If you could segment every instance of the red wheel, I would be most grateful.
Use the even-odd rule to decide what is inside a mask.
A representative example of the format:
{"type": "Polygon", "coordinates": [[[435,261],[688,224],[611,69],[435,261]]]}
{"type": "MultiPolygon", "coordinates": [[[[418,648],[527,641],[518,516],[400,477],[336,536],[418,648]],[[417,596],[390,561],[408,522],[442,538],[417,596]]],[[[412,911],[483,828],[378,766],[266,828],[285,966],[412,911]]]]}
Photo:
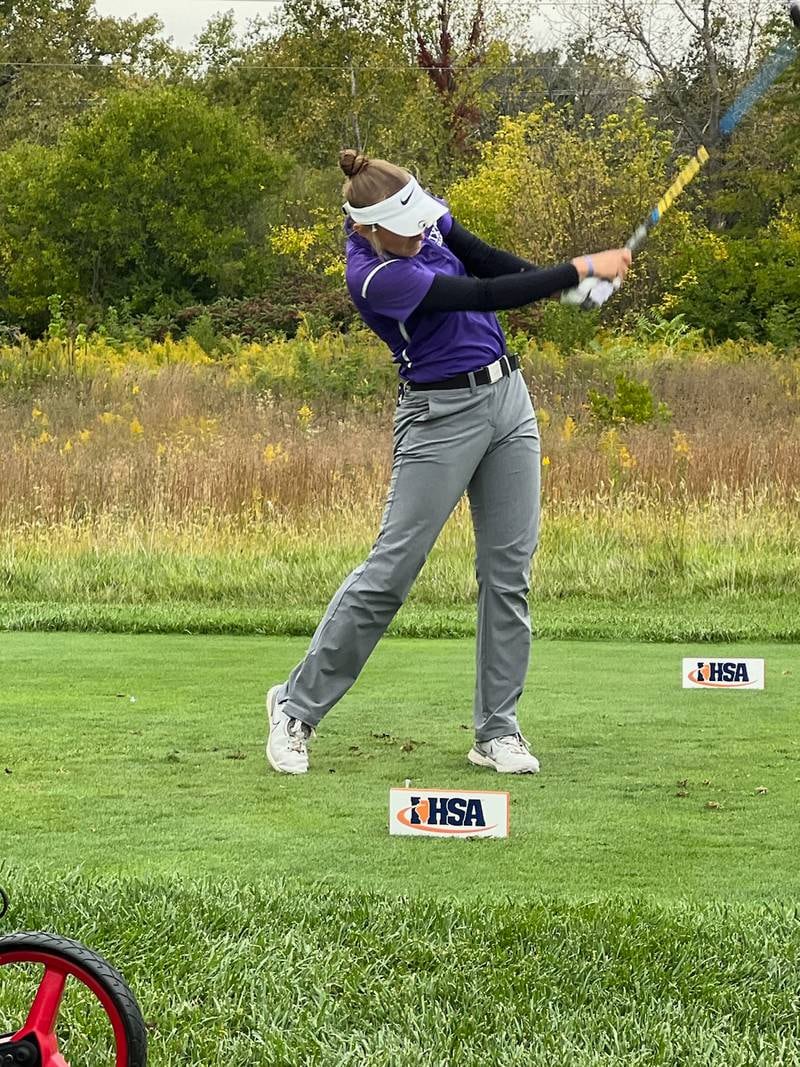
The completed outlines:
{"type": "Polygon", "coordinates": [[[19,996],[23,998],[21,1015],[25,1019],[15,1033],[0,1034],[0,1066],[7,1067],[71,1067],[64,1055],[76,1055],[75,1067],[145,1067],[147,1056],[146,1031],[138,1004],[122,976],[99,955],[76,941],[45,933],[18,933],[0,937],[0,1009],[7,1003],[19,1011],[19,996]],[[64,1045],[63,1052],[58,1049],[57,1027],[64,1045]],[[17,997],[8,981],[17,978],[17,997]]]}

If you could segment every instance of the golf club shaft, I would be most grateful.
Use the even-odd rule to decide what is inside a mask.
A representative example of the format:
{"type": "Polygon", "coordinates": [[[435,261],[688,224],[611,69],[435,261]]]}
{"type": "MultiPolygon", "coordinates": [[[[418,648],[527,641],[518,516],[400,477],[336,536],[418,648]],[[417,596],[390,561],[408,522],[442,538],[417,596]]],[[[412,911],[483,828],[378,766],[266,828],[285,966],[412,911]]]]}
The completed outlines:
{"type": "MultiPolygon", "coordinates": [[[[797,46],[791,41],[786,40],[777,46],[764,63],[755,77],[741,92],[719,122],[719,137],[729,135],[744,117],[797,56],[797,46]]],[[[695,177],[710,158],[709,150],[702,145],[652,210],[646,219],[634,232],[624,246],[632,251],[638,250],[646,239],[651,229],[658,223],[677,197],[695,177]]],[[[795,21],[794,6],[791,12],[793,22],[795,21]]],[[[795,4],[800,6],[800,0],[795,4]]]]}

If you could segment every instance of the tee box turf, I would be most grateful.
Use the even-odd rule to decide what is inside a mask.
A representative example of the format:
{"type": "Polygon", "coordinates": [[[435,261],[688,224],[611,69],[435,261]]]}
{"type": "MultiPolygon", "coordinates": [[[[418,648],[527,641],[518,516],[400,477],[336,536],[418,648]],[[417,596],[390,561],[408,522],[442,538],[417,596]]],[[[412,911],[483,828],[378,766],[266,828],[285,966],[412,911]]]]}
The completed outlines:
{"type": "Polygon", "coordinates": [[[510,832],[509,792],[399,788],[391,788],[389,799],[389,835],[452,837],[508,837],[510,832]]]}

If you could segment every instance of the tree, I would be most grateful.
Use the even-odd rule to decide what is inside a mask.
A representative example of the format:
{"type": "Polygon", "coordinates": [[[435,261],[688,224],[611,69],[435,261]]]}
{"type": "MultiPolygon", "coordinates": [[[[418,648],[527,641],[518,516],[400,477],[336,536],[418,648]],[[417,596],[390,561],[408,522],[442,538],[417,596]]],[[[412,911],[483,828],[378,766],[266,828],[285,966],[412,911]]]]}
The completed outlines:
{"type": "Polygon", "coordinates": [[[4,154],[0,168],[0,254],[3,260],[4,310],[18,321],[39,323],[49,294],[56,292],[71,297],[81,315],[124,299],[136,312],[150,311],[160,303],[188,303],[224,295],[241,295],[266,253],[264,239],[269,223],[269,202],[279,192],[289,161],[264,147],[257,130],[226,108],[210,106],[193,91],[175,88],[119,93],[87,122],[70,125],[54,149],[21,145],[4,154]]]}
{"type": "MultiPolygon", "coordinates": [[[[532,262],[547,265],[579,254],[620,245],[640,221],[664,187],[666,168],[672,151],[671,138],[646,117],[642,101],[632,101],[620,115],[610,115],[596,124],[589,115],[577,123],[568,108],[547,104],[529,114],[503,119],[497,135],[481,147],[482,162],[470,176],[454,184],[447,197],[457,218],[489,242],[511,249],[532,262]]],[[[636,271],[617,304],[622,307],[633,299],[640,304],[649,296],[647,286],[654,283],[654,264],[685,236],[685,215],[674,209],[659,229],[646,253],[637,258],[636,271]]]]}
{"type": "MultiPolygon", "coordinates": [[[[596,121],[624,109],[629,99],[642,93],[642,85],[630,70],[627,60],[603,54],[591,36],[577,36],[560,49],[555,47],[540,49],[529,43],[518,45],[511,54],[508,63],[489,81],[489,87],[496,93],[498,114],[513,116],[534,110],[547,101],[560,107],[568,106],[576,122],[591,114],[596,121]]],[[[492,131],[486,131],[485,136],[491,136],[492,131]]]]}
{"type": "Polygon", "coordinates": [[[264,130],[307,168],[326,170],[337,184],[336,165],[338,151],[345,146],[361,147],[370,154],[393,157],[403,162],[419,159],[418,134],[425,121],[420,110],[413,118],[414,100],[422,77],[409,54],[406,35],[394,0],[375,5],[363,0],[287,0],[272,25],[262,23],[249,40],[232,40],[226,26],[218,21],[212,40],[202,39],[207,52],[211,46],[216,62],[209,64],[200,82],[211,100],[228,103],[258,120],[264,130]]]}
{"type": "MultiPolygon", "coordinates": [[[[765,35],[773,8],[769,0],[753,0],[747,5],[726,0],[608,0],[608,22],[603,36],[608,46],[621,48],[627,55],[635,54],[649,83],[649,105],[653,114],[676,131],[675,146],[678,153],[694,152],[700,143],[715,146],[702,177],[695,182],[687,200],[703,199],[705,223],[713,230],[725,230],[748,216],[753,227],[767,222],[772,213],[751,192],[740,198],[737,187],[750,181],[736,142],[727,142],[719,143],[720,121],[727,108],[751,77],[765,54],[765,35]],[[734,165],[739,173],[730,182],[731,164],[739,156],[734,165]]],[[[750,141],[757,157],[764,142],[750,141]]],[[[785,35],[789,20],[783,15],[785,35]]],[[[768,175],[765,190],[772,180],[768,175]]]]}
{"type": "Polygon", "coordinates": [[[474,143],[497,125],[496,101],[488,81],[507,60],[508,48],[496,35],[496,23],[482,11],[472,31],[467,29],[468,9],[452,0],[434,9],[411,0],[286,0],[272,24],[261,22],[246,40],[232,40],[232,27],[219,21],[203,41],[204,52],[211,59],[202,74],[202,84],[210,99],[227,102],[253,116],[299,160],[304,172],[297,181],[314,181],[313,171],[327,174],[318,187],[329,201],[342,181],[336,167],[337,151],[348,145],[420,170],[429,186],[440,189],[456,174],[463,173],[474,143]]]}
{"type": "Polygon", "coordinates": [[[759,37],[769,17],[769,0],[753,0],[747,5],[726,0],[608,0],[604,13],[604,25],[598,32],[609,52],[615,51],[638,64],[643,76],[649,83],[651,105],[655,114],[677,132],[676,147],[682,151],[695,148],[699,143],[716,140],[723,112],[750,75],[757,60],[759,37]]]}
{"type": "Polygon", "coordinates": [[[6,146],[20,139],[42,144],[53,144],[63,125],[102,103],[107,93],[130,82],[131,78],[145,77],[168,70],[176,55],[159,35],[162,27],[156,16],[141,20],[101,17],[94,11],[94,0],[6,0],[0,7],[0,145],[6,146]]]}
{"type": "Polygon", "coordinates": [[[418,64],[426,73],[444,110],[446,133],[444,147],[446,153],[459,159],[474,155],[482,117],[482,77],[490,54],[499,49],[501,61],[506,60],[509,52],[488,36],[484,0],[477,0],[472,11],[460,11],[464,31],[459,47],[454,22],[458,16],[454,13],[452,0],[439,0],[435,16],[428,27],[418,23],[415,30],[418,64]]]}
{"type": "MultiPolygon", "coordinates": [[[[734,236],[754,235],[785,211],[800,217],[800,173],[797,162],[800,151],[800,113],[797,102],[800,91],[800,58],[789,68],[770,92],[742,122],[733,135],[719,171],[714,209],[725,220],[726,228],[734,236]]],[[[783,12],[766,26],[758,42],[756,53],[759,63],[786,35],[788,20],[783,12]]]]}

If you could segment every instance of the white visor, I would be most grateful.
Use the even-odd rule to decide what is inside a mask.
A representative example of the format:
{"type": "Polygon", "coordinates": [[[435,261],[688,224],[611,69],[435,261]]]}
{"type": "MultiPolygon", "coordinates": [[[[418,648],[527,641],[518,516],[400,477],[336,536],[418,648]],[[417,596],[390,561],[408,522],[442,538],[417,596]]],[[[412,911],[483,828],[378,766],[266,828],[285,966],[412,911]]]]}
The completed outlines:
{"type": "Polygon", "coordinates": [[[371,206],[360,208],[354,207],[347,202],[343,205],[344,210],[355,222],[363,224],[378,224],[395,234],[407,237],[417,236],[448,212],[448,207],[427,194],[413,177],[405,186],[390,197],[371,206]]]}

